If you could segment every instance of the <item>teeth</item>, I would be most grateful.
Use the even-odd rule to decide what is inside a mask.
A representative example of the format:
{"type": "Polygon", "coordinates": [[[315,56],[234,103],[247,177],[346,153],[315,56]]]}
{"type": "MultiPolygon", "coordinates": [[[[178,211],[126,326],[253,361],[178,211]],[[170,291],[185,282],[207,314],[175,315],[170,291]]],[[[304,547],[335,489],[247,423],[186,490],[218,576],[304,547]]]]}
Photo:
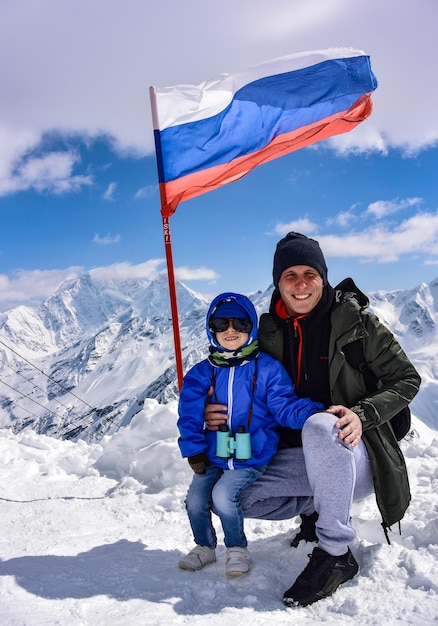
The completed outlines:
{"type": "Polygon", "coordinates": [[[298,299],[302,300],[305,299],[309,297],[309,294],[303,295],[298,295],[296,293],[294,297],[297,299],[298,299]]]}

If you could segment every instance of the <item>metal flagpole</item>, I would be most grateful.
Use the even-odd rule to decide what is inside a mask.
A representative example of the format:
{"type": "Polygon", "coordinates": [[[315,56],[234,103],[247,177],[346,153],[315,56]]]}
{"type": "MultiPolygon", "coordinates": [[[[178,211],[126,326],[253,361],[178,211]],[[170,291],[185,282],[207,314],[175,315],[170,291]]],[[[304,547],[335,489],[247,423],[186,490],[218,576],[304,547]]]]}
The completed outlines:
{"type": "MultiPolygon", "coordinates": [[[[166,215],[166,211],[167,199],[165,193],[164,186],[160,184],[160,197],[162,221],[167,270],[173,331],[175,355],[178,390],[181,390],[183,375],[183,365],[178,312],[176,289],[174,270],[169,215],[166,215]]],[[[149,90],[150,94],[151,107],[154,129],[158,129],[158,117],[154,89],[151,85],[149,90]]],[[[155,132],[155,137],[156,155],[158,167],[162,168],[160,147],[157,143],[157,133],[155,132]]]]}
{"type": "Polygon", "coordinates": [[[177,302],[176,287],[174,273],[173,258],[171,241],[169,217],[162,216],[163,232],[165,248],[167,268],[169,289],[172,321],[175,353],[176,367],[178,386],[178,390],[181,390],[183,375],[183,368],[182,353],[180,335],[178,309],[177,302]]]}

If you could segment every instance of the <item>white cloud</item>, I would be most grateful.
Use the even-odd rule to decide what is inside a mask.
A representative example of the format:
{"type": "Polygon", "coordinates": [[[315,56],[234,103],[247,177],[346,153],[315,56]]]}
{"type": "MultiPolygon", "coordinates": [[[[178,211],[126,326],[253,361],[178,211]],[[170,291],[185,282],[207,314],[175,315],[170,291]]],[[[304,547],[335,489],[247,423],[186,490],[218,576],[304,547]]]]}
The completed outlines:
{"type": "MultiPolygon", "coordinates": [[[[115,278],[120,279],[135,278],[147,280],[153,280],[167,271],[164,267],[165,259],[152,259],[140,264],[134,265],[127,262],[114,264],[108,267],[94,268],[89,272],[99,278],[115,278]]],[[[191,268],[181,266],[174,269],[176,279],[184,281],[195,280],[201,280],[214,281],[220,277],[215,271],[205,267],[191,268]]]]}
{"type": "MultiPolygon", "coordinates": [[[[409,198],[390,202],[380,201],[369,205],[374,208],[369,213],[381,221],[377,224],[360,231],[352,230],[338,234],[324,235],[318,235],[318,240],[325,254],[332,257],[356,258],[366,262],[372,260],[382,263],[396,262],[402,257],[416,255],[424,259],[424,264],[433,264],[438,262],[431,257],[438,254],[438,212],[418,212],[395,226],[394,222],[386,223],[382,218],[390,215],[402,209],[418,205],[422,202],[422,198],[409,198]]],[[[306,217],[286,224],[281,223],[277,224],[273,233],[283,238],[290,231],[299,232],[314,237],[318,231],[318,225],[306,217]]],[[[344,228],[357,220],[352,208],[348,211],[344,212],[327,221],[329,226],[335,224],[344,228]]]]}
{"type": "Polygon", "coordinates": [[[93,268],[90,272],[93,276],[99,279],[115,279],[120,280],[137,278],[135,279],[154,280],[159,276],[164,260],[162,259],[152,259],[140,264],[134,265],[128,262],[117,263],[106,267],[93,268]]]}
{"type": "Polygon", "coordinates": [[[396,199],[389,201],[382,200],[371,203],[368,207],[366,213],[372,215],[378,219],[386,217],[392,214],[407,208],[411,208],[422,203],[422,199],[417,197],[412,198],[408,198],[400,200],[396,199]]]}
{"type": "Polygon", "coordinates": [[[389,262],[395,262],[404,256],[415,255],[421,255],[422,259],[426,255],[432,256],[438,254],[438,213],[425,212],[417,214],[403,221],[397,226],[382,223],[359,232],[344,233],[340,235],[322,235],[317,238],[325,254],[334,257],[347,257],[378,261],[382,263],[389,262]]]}
{"type": "Polygon", "coordinates": [[[0,179],[0,196],[31,189],[39,193],[48,192],[60,194],[79,191],[82,187],[91,185],[93,181],[92,176],[77,175],[73,173],[75,167],[80,161],[79,155],[75,152],[67,151],[51,152],[41,156],[26,156],[25,152],[28,147],[25,140],[21,145],[21,154],[18,146],[12,141],[13,145],[17,146],[16,150],[12,150],[16,163],[10,162],[8,167],[4,164],[3,175],[0,179]]]}
{"type": "Polygon", "coordinates": [[[377,152],[386,155],[390,146],[401,148],[406,151],[408,147],[404,141],[400,143],[387,141],[382,130],[373,125],[375,118],[375,113],[369,119],[363,122],[353,130],[355,132],[348,132],[328,139],[329,145],[340,155],[357,154],[377,152]]]}
{"type": "MultiPolygon", "coordinates": [[[[29,306],[34,306],[54,294],[64,281],[73,279],[89,271],[96,279],[109,280],[139,279],[149,281],[156,279],[165,272],[165,259],[158,258],[134,265],[128,262],[117,263],[106,267],[100,267],[89,270],[80,266],[73,266],[65,269],[45,270],[14,270],[10,275],[0,274],[0,312],[22,304],[29,306]]],[[[174,269],[176,278],[183,281],[196,280],[205,280],[213,282],[220,277],[216,272],[205,267],[196,268],[178,267],[174,269]]]]}
{"type": "MultiPolygon", "coordinates": [[[[419,213],[403,221],[397,226],[380,221],[379,224],[359,232],[353,230],[346,233],[330,235],[319,235],[318,240],[326,256],[333,257],[353,258],[384,263],[394,262],[403,257],[415,256],[417,264],[421,258],[425,264],[438,264],[438,211],[419,213]]],[[[0,274],[0,311],[22,304],[33,305],[52,295],[65,280],[71,279],[86,272],[86,268],[74,266],[64,269],[27,271],[23,270],[12,271],[10,275],[0,274]]],[[[145,280],[153,280],[165,271],[165,259],[159,258],[135,265],[127,262],[91,269],[90,273],[101,279],[120,279],[137,278],[145,280]]],[[[207,267],[191,268],[182,266],[174,269],[177,279],[185,281],[198,280],[214,282],[220,278],[217,272],[207,267]]],[[[304,231],[311,236],[317,231],[317,225],[305,218],[288,224],[277,226],[276,234],[282,236],[291,230],[304,231]]]]}
{"type": "Polygon", "coordinates": [[[61,284],[65,281],[76,277],[85,270],[79,266],[73,266],[65,269],[45,270],[15,270],[9,276],[5,274],[0,274],[0,310],[5,310],[21,304],[30,304],[34,301],[39,301],[52,295],[61,284]]]}
{"type": "Polygon", "coordinates": [[[177,279],[183,281],[200,280],[204,280],[214,282],[220,277],[215,271],[205,267],[195,268],[191,268],[179,266],[175,271],[175,275],[177,279]]]}
{"type": "Polygon", "coordinates": [[[272,233],[281,237],[285,236],[289,232],[297,232],[308,235],[312,235],[318,233],[318,225],[306,217],[286,223],[277,223],[272,233]]]}
{"type": "Polygon", "coordinates": [[[120,235],[116,235],[112,236],[113,235],[108,234],[105,236],[101,236],[96,233],[93,238],[93,242],[102,245],[108,245],[116,243],[119,243],[121,238],[120,235]]]}
{"type": "Polygon", "coordinates": [[[339,213],[334,217],[327,220],[328,225],[336,224],[341,227],[346,227],[356,220],[357,220],[357,216],[354,211],[356,205],[345,211],[339,213]]]}
{"type": "MultiPolygon", "coordinates": [[[[0,273],[0,312],[22,304],[29,306],[35,305],[54,294],[64,281],[76,278],[80,275],[87,272],[86,268],[79,266],[73,266],[65,269],[45,270],[17,270],[8,275],[0,273]]],[[[109,280],[135,278],[150,280],[157,278],[161,271],[164,261],[163,259],[153,259],[141,264],[135,265],[126,262],[89,270],[96,278],[109,280]]]]}
{"type": "Polygon", "coordinates": [[[159,188],[155,185],[147,185],[147,186],[140,188],[135,194],[135,199],[142,199],[149,198],[153,196],[157,193],[158,189],[159,188]]]}
{"type": "Polygon", "coordinates": [[[114,201],[114,194],[117,187],[117,183],[113,182],[111,182],[106,190],[103,195],[103,198],[108,201],[114,201]]]}
{"type": "Polygon", "coordinates": [[[24,130],[19,130],[2,125],[0,125],[0,187],[7,187],[7,181],[12,177],[12,169],[17,162],[21,159],[22,155],[36,147],[42,138],[39,133],[32,132],[24,130]]]}
{"type": "MultiPolygon", "coordinates": [[[[438,142],[438,109],[431,104],[438,100],[438,82],[429,78],[435,76],[435,57],[430,45],[435,39],[438,5],[430,0],[405,1],[401,11],[400,0],[370,0],[366,3],[338,0],[273,0],[269,3],[259,0],[222,0],[219,12],[212,4],[189,0],[181,4],[166,0],[151,5],[141,0],[131,0],[128,12],[122,2],[95,0],[91,3],[66,0],[60,3],[32,0],[32,10],[23,13],[19,2],[0,3],[0,56],[14,61],[0,65],[0,82],[2,86],[1,119],[10,134],[15,136],[14,144],[33,142],[45,132],[57,129],[93,137],[103,133],[113,138],[115,147],[122,152],[152,153],[154,148],[147,85],[198,84],[221,73],[233,73],[269,59],[295,52],[340,46],[361,48],[370,55],[373,69],[380,84],[373,97],[374,109],[372,117],[352,132],[328,141],[339,150],[385,150],[392,145],[411,153],[438,142]],[[115,41],[126,41],[127,45],[115,46],[115,41]]],[[[0,155],[0,170],[7,167],[7,154],[0,155]]]]}

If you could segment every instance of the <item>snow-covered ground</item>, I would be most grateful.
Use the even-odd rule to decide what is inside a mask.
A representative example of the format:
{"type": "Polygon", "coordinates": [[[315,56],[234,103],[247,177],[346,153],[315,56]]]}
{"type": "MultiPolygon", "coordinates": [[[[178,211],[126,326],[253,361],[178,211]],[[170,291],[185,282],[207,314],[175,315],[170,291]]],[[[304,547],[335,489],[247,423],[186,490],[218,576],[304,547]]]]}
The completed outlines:
{"type": "Polygon", "coordinates": [[[63,441],[26,431],[14,436],[9,429],[0,430],[0,621],[3,626],[152,625],[250,623],[254,626],[327,623],[347,625],[438,624],[438,433],[414,418],[415,436],[403,444],[411,481],[413,501],[402,523],[402,536],[394,527],[389,547],[380,526],[380,517],[373,497],[353,506],[359,536],[352,548],[361,568],[361,574],[338,590],[335,595],[308,608],[288,609],[281,604],[282,594],[307,563],[307,555],[314,546],[307,544],[295,549],[288,547],[297,525],[296,520],[277,522],[246,520],[246,527],[253,568],[248,576],[232,580],[225,578],[223,544],[218,547],[218,562],[195,574],[177,569],[179,555],[192,547],[192,537],[182,502],[192,473],[178,453],[176,424],[177,411],[176,402],[164,406],[147,399],[144,410],[135,417],[131,424],[97,444],[63,441]]]}

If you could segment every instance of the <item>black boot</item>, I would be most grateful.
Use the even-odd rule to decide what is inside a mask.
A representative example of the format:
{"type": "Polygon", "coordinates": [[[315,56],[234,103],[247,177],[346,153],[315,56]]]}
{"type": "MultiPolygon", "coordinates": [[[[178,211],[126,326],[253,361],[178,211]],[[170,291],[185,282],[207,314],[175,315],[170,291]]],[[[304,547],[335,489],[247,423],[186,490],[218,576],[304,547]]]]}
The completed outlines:
{"type": "Polygon", "coordinates": [[[316,546],[310,556],[310,561],[306,567],[296,580],[290,589],[285,592],[283,599],[283,604],[290,607],[302,605],[304,607],[327,597],[333,594],[341,584],[353,578],[359,572],[359,566],[349,548],[343,556],[332,556],[316,546]]]}
{"type": "Polygon", "coordinates": [[[316,530],[315,528],[316,522],[319,517],[317,511],[309,515],[301,515],[301,523],[299,531],[290,543],[291,547],[297,547],[302,540],[309,542],[318,542],[318,538],[316,534],[316,530]]]}

